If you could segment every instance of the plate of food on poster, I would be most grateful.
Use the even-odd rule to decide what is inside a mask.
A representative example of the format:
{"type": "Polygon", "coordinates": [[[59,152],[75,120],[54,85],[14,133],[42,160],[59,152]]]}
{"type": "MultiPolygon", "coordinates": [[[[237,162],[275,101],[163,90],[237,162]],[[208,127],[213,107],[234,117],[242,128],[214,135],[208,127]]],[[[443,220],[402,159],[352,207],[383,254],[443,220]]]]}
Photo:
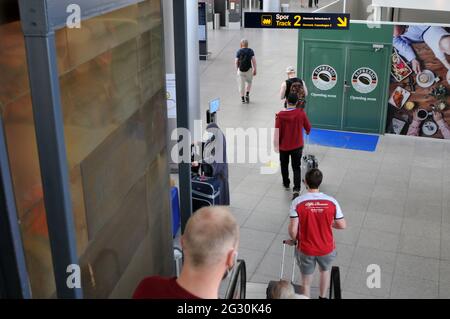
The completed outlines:
{"type": "Polygon", "coordinates": [[[436,26],[416,25],[394,25],[392,62],[387,125],[387,132],[394,134],[450,139],[450,28],[436,26]]]}

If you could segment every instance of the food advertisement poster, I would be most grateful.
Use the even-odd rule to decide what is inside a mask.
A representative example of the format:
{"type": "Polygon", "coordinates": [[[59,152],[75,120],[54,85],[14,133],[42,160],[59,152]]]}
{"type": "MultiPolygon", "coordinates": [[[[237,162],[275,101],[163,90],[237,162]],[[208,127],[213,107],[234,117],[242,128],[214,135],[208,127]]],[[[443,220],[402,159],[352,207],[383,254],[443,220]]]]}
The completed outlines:
{"type": "Polygon", "coordinates": [[[391,74],[387,126],[387,133],[443,139],[450,139],[450,28],[436,26],[416,25],[399,25],[394,27],[391,74]]]}

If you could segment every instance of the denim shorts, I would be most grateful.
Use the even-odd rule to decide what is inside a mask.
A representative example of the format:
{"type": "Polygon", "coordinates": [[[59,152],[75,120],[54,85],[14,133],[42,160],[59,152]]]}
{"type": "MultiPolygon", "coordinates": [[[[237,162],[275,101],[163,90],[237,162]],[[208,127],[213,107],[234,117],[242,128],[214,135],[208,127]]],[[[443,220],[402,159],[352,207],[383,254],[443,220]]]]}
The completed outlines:
{"type": "Polygon", "coordinates": [[[300,268],[300,270],[303,275],[311,275],[315,272],[316,262],[319,266],[319,271],[330,271],[333,263],[337,255],[336,250],[327,255],[321,256],[308,256],[297,250],[296,251],[296,256],[297,262],[300,268]]]}

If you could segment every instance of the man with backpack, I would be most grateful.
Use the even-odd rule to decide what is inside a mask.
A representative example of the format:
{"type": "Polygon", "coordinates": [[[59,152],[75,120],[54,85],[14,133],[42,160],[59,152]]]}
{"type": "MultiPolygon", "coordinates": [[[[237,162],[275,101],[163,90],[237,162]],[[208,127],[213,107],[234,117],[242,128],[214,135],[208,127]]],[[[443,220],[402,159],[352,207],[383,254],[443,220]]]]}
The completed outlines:
{"type": "Polygon", "coordinates": [[[239,89],[241,96],[241,101],[245,104],[250,102],[250,92],[252,84],[253,77],[257,75],[257,68],[255,56],[254,51],[250,48],[248,48],[248,40],[242,39],[240,43],[240,50],[238,50],[236,54],[235,65],[237,70],[239,89]]]}
{"type": "Polygon", "coordinates": [[[282,83],[280,93],[280,97],[284,102],[285,108],[287,105],[287,98],[290,93],[295,93],[298,97],[298,104],[297,106],[301,107],[305,107],[305,99],[308,94],[308,91],[305,82],[296,76],[296,72],[293,66],[289,66],[286,70],[287,75],[288,79],[282,83]]]}

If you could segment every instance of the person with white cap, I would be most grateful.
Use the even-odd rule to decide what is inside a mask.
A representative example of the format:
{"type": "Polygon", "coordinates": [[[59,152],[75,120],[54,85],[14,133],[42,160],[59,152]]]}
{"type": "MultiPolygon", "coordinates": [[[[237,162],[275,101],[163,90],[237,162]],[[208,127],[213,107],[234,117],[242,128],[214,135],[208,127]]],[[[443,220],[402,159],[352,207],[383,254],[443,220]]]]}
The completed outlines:
{"type": "Polygon", "coordinates": [[[288,79],[282,83],[280,91],[280,95],[281,101],[282,99],[286,108],[287,104],[286,100],[290,93],[291,93],[291,89],[295,82],[295,87],[298,83],[302,88],[304,92],[300,93],[299,99],[300,101],[305,98],[308,94],[307,86],[306,85],[304,81],[296,76],[296,72],[294,67],[289,65],[286,69],[286,74],[287,72],[288,79]]]}

